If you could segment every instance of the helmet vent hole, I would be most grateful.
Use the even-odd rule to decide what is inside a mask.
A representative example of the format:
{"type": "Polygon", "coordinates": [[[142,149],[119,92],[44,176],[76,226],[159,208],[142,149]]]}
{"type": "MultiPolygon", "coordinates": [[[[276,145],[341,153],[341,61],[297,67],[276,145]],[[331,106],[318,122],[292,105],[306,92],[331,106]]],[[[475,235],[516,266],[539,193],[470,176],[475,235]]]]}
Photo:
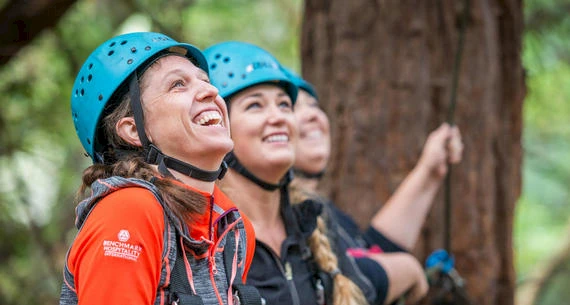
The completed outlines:
{"type": "Polygon", "coordinates": [[[83,96],[84,96],[84,89],[81,89],[80,91],[80,95],[83,96]]]}
{"type": "Polygon", "coordinates": [[[133,63],[133,59],[129,59],[127,62],[127,64],[132,64],[133,63]]]}
{"type": "Polygon", "coordinates": [[[150,46],[146,46],[145,49],[147,51],[151,49],[151,47],[150,46]]]}
{"type": "Polygon", "coordinates": [[[89,74],[87,79],[89,83],[92,79],[92,74],[89,74]]]}
{"type": "Polygon", "coordinates": [[[221,54],[216,54],[214,58],[216,59],[220,59],[221,58],[221,54]]]}
{"type": "Polygon", "coordinates": [[[211,69],[215,69],[217,67],[217,63],[216,65],[215,63],[210,66],[211,69]]]}
{"type": "Polygon", "coordinates": [[[138,50],[134,47],[132,47],[131,50],[132,53],[136,53],[137,51],[138,50]]]}
{"type": "Polygon", "coordinates": [[[235,77],[234,76],[234,74],[235,73],[232,72],[228,73],[228,77],[231,78],[235,77]]]}
{"type": "Polygon", "coordinates": [[[124,45],[128,42],[125,40],[124,40],[119,44],[124,45]]]}
{"type": "Polygon", "coordinates": [[[114,51],[112,50],[108,52],[108,56],[110,56],[114,54],[114,51]]]}
{"type": "Polygon", "coordinates": [[[223,60],[224,63],[229,63],[230,62],[230,58],[229,57],[225,57],[223,60]]]}
{"type": "Polygon", "coordinates": [[[246,78],[246,74],[245,73],[241,75],[241,78],[244,79],[246,78]]]}
{"type": "Polygon", "coordinates": [[[76,98],[77,97],[79,93],[79,92],[76,88],[75,93],[76,98]]]}
{"type": "Polygon", "coordinates": [[[91,62],[88,67],[88,69],[92,69],[93,65],[91,62]]]}
{"type": "Polygon", "coordinates": [[[80,80],[80,83],[83,83],[84,81],[84,77],[82,76],[80,80]]]}
{"type": "Polygon", "coordinates": [[[98,99],[100,101],[104,100],[103,99],[103,95],[101,94],[99,94],[98,99]]]}
{"type": "Polygon", "coordinates": [[[222,83],[222,87],[225,87],[223,88],[227,87],[228,83],[227,85],[227,82],[223,82],[225,83],[222,83]]]}
{"type": "Polygon", "coordinates": [[[90,146],[91,142],[89,138],[88,139],[87,137],[87,142],[90,146]]]}
{"type": "Polygon", "coordinates": [[[110,45],[110,47],[114,47],[116,44],[116,42],[112,42],[110,45]]]}

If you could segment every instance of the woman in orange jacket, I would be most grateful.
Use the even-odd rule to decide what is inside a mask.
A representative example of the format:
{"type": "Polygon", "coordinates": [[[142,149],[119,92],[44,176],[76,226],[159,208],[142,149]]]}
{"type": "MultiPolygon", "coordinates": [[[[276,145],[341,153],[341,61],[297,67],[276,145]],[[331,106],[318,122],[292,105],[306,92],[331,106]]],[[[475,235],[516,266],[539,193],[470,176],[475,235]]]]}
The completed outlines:
{"type": "Polygon", "coordinates": [[[215,185],[215,181],[223,176],[226,169],[222,158],[234,147],[230,137],[228,114],[225,104],[209,81],[208,66],[202,53],[192,45],[178,42],[160,33],[143,32],[121,35],[104,42],[88,57],[78,74],[74,84],[71,101],[72,115],[78,137],[94,164],[84,171],[80,193],[90,188],[89,194],[78,204],[76,224],[79,231],[67,254],[60,304],[233,304],[241,297],[241,304],[260,304],[261,298],[255,299],[256,290],[243,285],[252,259],[255,237],[250,223],[242,217],[234,205],[215,185]]]}

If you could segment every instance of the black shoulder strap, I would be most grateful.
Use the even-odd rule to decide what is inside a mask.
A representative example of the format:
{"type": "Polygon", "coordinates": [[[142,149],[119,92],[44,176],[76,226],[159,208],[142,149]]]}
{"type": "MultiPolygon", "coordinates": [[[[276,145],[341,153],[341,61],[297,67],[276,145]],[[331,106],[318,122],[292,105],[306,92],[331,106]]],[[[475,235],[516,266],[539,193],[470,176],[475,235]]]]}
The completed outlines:
{"type": "Polygon", "coordinates": [[[321,269],[315,260],[306,237],[300,231],[301,226],[296,216],[290,201],[288,188],[287,184],[281,188],[281,202],[280,204],[281,214],[284,220],[289,234],[295,234],[300,236],[299,241],[299,245],[302,259],[307,261],[312,278],[313,285],[317,295],[317,304],[333,304],[333,298],[334,282],[331,275],[321,269]]]}
{"type": "Polygon", "coordinates": [[[320,268],[312,255],[307,260],[310,271],[313,277],[313,282],[314,288],[317,294],[317,304],[333,304],[334,281],[330,274],[324,271],[320,268]]]}
{"type": "Polygon", "coordinates": [[[170,285],[169,304],[186,305],[204,305],[202,298],[194,293],[188,280],[187,272],[183,256],[183,246],[177,231],[177,255],[170,279],[170,285]]]}
{"type": "Polygon", "coordinates": [[[253,286],[244,284],[242,281],[241,274],[236,274],[232,284],[231,276],[235,252],[235,234],[230,233],[225,236],[227,236],[226,243],[223,251],[224,263],[228,284],[228,286],[232,287],[234,291],[234,304],[249,305],[260,305],[264,304],[258,290],[253,286]]]}

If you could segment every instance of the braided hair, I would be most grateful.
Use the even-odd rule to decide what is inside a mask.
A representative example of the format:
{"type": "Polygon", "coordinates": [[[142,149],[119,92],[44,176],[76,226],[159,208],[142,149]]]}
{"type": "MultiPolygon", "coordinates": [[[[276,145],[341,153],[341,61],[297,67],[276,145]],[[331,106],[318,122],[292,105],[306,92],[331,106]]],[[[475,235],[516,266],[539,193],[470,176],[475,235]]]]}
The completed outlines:
{"type": "MultiPolygon", "coordinates": [[[[331,243],[329,238],[327,225],[322,215],[317,217],[317,228],[312,234],[309,239],[309,246],[316,262],[320,269],[326,272],[332,277],[334,282],[333,299],[333,304],[361,305],[368,304],[368,303],[361,289],[349,278],[342,274],[338,265],[338,258],[332,248],[331,243]]],[[[317,195],[306,190],[294,179],[289,187],[292,204],[299,204],[307,199],[320,200],[317,195]]]]}

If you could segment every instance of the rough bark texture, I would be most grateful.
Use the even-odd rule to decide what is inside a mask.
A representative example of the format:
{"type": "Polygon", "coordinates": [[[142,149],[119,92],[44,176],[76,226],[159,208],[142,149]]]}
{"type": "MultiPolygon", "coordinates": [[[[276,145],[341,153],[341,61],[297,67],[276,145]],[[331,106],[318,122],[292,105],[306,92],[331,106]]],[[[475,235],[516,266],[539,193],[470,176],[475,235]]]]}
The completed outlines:
{"type": "Polygon", "coordinates": [[[7,62],[18,53],[18,51],[29,43],[44,29],[53,27],[67,10],[77,0],[10,0],[1,8],[0,13],[0,66],[7,62]]]}
{"type": "MultiPolygon", "coordinates": [[[[449,0],[395,1],[345,0],[306,0],[301,49],[304,76],[317,87],[322,105],[330,117],[334,143],[331,161],[324,183],[324,190],[343,209],[351,214],[364,226],[375,212],[396,188],[416,162],[428,133],[446,119],[450,96],[454,54],[457,45],[463,1],[449,0]]],[[[525,95],[524,74],[521,61],[521,43],[523,27],[522,0],[472,0],[460,73],[455,121],[462,131],[466,149],[463,162],[454,168],[452,174],[452,201],[453,207],[451,251],[456,257],[456,267],[467,282],[468,291],[476,304],[514,304],[514,279],[512,231],[514,207],[521,190],[521,156],[522,103],[525,95]]],[[[442,192],[439,193],[415,252],[421,259],[444,244],[444,209],[442,192]]]]}

